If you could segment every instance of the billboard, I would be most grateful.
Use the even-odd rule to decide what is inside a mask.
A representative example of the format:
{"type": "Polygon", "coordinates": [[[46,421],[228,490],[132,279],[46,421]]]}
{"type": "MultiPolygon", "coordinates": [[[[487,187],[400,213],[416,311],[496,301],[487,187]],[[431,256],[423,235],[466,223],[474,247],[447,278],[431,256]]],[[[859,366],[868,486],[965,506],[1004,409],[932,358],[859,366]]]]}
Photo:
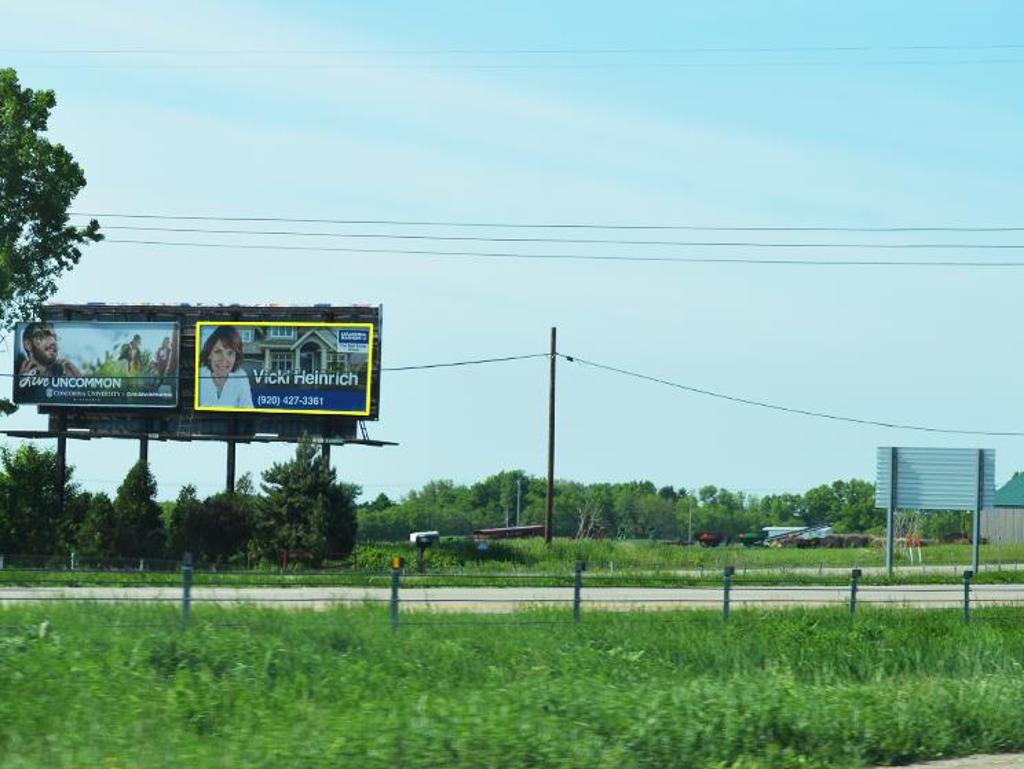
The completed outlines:
{"type": "Polygon", "coordinates": [[[124,408],[174,408],[179,402],[179,326],[177,322],[55,321],[18,323],[15,330],[15,351],[13,397],[15,403],[48,406],[124,408]]]}
{"type": "Polygon", "coordinates": [[[195,341],[195,410],[261,413],[296,413],[370,417],[374,372],[375,324],[368,322],[279,321],[229,321],[197,321],[195,341]]]}
{"type": "Polygon", "coordinates": [[[995,491],[995,450],[927,447],[878,447],[876,458],[876,507],[928,511],[961,510],[989,510],[994,507],[995,491]],[[896,495],[892,494],[894,481],[896,486],[896,495]]]}

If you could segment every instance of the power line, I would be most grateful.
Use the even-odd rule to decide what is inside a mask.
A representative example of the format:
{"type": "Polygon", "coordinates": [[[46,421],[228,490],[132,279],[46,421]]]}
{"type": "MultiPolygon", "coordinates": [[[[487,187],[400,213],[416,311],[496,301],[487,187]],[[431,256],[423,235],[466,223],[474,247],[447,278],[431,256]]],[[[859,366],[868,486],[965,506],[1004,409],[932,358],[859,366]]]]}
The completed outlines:
{"type": "Polygon", "coordinates": [[[205,221],[218,222],[371,225],[406,227],[492,228],[499,229],[571,229],[615,231],[619,230],[753,232],[836,232],[897,233],[926,232],[995,233],[1024,232],[1024,226],[901,226],[879,227],[827,226],[768,226],[748,225],[736,226],[676,224],[624,224],[557,222],[543,222],[537,223],[434,220],[307,218],[272,216],[169,215],[148,213],[134,214],[115,212],[93,213],[72,211],[72,215],[81,217],[176,221],[205,221]]]}
{"type": "MultiPolygon", "coordinates": [[[[1024,431],[991,431],[933,427],[852,417],[819,411],[781,405],[706,389],[680,383],[634,371],[592,361],[573,355],[558,353],[556,354],[570,363],[575,363],[670,387],[691,393],[736,403],[792,414],[861,425],[940,434],[968,435],[991,437],[1024,437],[1024,431]]],[[[548,358],[550,353],[540,353],[471,359],[455,361],[381,368],[380,372],[392,372],[473,366],[543,358],[548,358]]],[[[118,379],[152,379],[152,376],[122,376],[118,379]]],[[[0,373],[0,377],[13,378],[20,375],[12,373],[0,373]]],[[[191,381],[194,377],[182,375],[176,378],[183,381],[191,381]]]]}
{"type": "Polygon", "coordinates": [[[994,431],[942,428],[882,421],[846,416],[806,409],[785,406],[728,394],[683,384],[657,377],[584,359],[577,356],[558,353],[558,355],[568,361],[642,380],[652,382],[688,392],[740,404],[759,407],[780,412],[862,425],[931,433],[993,437],[1023,437],[1024,431],[994,431]]]}
{"type": "Polygon", "coordinates": [[[984,58],[945,57],[930,54],[969,51],[1013,54],[1024,47],[1020,42],[970,45],[947,44],[875,46],[772,46],[719,48],[633,48],[381,49],[201,49],[168,48],[160,49],[128,48],[9,48],[0,50],[9,55],[27,55],[109,57],[102,61],[40,63],[34,67],[50,70],[256,70],[262,69],[299,70],[629,70],[664,69],[849,67],[857,66],[984,65],[1020,65],[1024,58],[1001,55],[984,58]],[[154,56],[199,58],[213,56],[286,57],[303,56],[332,57],[322,61],[210,61],[183,63],[153,62],[154,56]],[[812,53],[855,54],[878,52],[928,54],[924,57],[867,59],[857,55],[823,59],[779,58],[775,54],[800,55],[812,53]],[[706,55],[767,54],[772,57],[760,60],[678,59],[678,56],[706,55]],[[343,61],[345,56],[396,57],[398,61],[343,61]],[[143,56],[151,59],[145,62],[112,60],[110,57],[143,56]],[[505,57],[511,61],[466,60],[467,57],[488,58],[505,57]],[[585,60],[567,61],[563,57],[577,57],[585,60]],[[440,60],[424,60],[428,55],[440,60]]]}
{"type": "Polygon", "coordinates": [[[196,248],[331,253],[461,257],[473,259],[485,259],[553,261],[653,262],[707,264],[818,266],[840,267],[859,266],[890,267],[1023,268],[1023,261],[947,261],[925,260],[863,260],[845,259],[839,260],[735,257],[689,257],[667,256],[575,254],[537,254],[514,252],[449,251],[433,249],[366,248],[335,246],[315,246],[220,243],[107,238],[102,242],[114,244],[196,248]]]}
{"type": "Polygon", "coordinates": [[[861,45],[809,46],[711,47],[604,47],[582,48],[539,47],[527,48],[446,48],[398,49],[356,49],[334,48],[310,49],[266,48],[191,48],[0,48],[0,53],[11,54],[83,55],[300,55],[334,55],[339,56],[362,55],[429,56],[498,56],[569,55],[681,55],[715,53],[790,53],[912,51],[1016,50],[1024,49],[1024,43],[993,43],[971,44],[947,44],[861,45]]]}
{"type": "Polygon", "coordinates": [[[287,63],[167,64],[126,64],[122,63],[98,64],[31,64],[32,68],[44,70],[85,70],[188,71],[216,70],[223,71],[257,71],[261,70],[292,71],[326,70],[345,71],[400,71],[405,70],[438,71],[450,70],[505,71],[529,71],[552,70],[570,71],[645,70],[728,69],[752,69],[819,68],[865,66],[869,67],[959,65],[977,66],[1024,65],[1024,58],[988,58],[984,59],[889,59],[867,60],[862,59],[802,61],[692,62],[613,62],[591,63],[465,63],[347,64],[325,63],[291,64],[287,63]]]}
{"type": "Polygon", "coordinates": [[[769,249],[785,248],[919,250],[930,249],[961,250],[965,249],[1016,250],[1024,249],[1024,244],[946,243],[860,243],[733,241],[706,241],[646,240],[603,238],[573,238],[526,236],[462,236],[417,234],[316,232],[293,230],[226,229],[195,227],[167,227],[120,225],[111,225],[104,229],[120,231],[198,234],[369,239],[489,243],[520,243],[651,246],[668,247],[735,247],[769,249]]]}
{"type": "MultiPolygon", "coordinates": [[[[391,373],[396,372],[461,367],[509,362],[540,358],[548,358],[551,353],[540,353],[472,359],[454,361],[390,367],[382,366],[377,371],[391,373]]],[[[212,379],[213,375],[199,373],[190,375],[180,374],[175,377],[160,377],[156,375],[104,375],[104,378],[114,378],[126,381],[164,379],[162,380],[192,381],[196,379],[212,379]]],[[[15,373],[0,373],[0,377],[15,378],[22,376],[32,376],[15,373]]],[[[86,378],[96,375],[81,375],[86,378]]],[[[266,325],[275,325],[273,322],[266,325]]],[[[223,325],[231,325],[227,322],[223,325]]]]}
{"type": "Polygon", "coordinates": [[[550,353],[531,354],[479,359],[450,362],[382,368],[381,371],[393,372],[398,371],[421,370],[457,367],[524,360],[528,359],[545,358],[549,357],[550,353]]]}

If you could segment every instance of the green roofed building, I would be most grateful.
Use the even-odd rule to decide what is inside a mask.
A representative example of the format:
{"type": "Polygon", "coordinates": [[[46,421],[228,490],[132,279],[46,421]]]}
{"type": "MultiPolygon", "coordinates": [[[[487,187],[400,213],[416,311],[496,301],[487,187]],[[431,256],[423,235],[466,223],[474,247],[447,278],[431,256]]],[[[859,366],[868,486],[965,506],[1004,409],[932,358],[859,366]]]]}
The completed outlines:
{"type": "Polygon", "coordinates": [[[1018,471],[1007,483],[997,490],[995,497],[995,510],[983,512],[981,517],[982,537],[990,543],[1024,543],[1024,473],[1018,471]]]}

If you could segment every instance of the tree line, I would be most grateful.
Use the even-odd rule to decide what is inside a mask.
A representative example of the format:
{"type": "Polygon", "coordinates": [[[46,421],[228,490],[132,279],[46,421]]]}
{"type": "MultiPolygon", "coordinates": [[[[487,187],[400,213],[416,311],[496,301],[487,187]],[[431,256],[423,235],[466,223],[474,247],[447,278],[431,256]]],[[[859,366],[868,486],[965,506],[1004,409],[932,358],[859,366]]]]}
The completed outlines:
{"type": "MultiPolygon", "coordinates": [[[[874,484],[853,478],[817,486],[802,494],[776,494],[756,496],[711,485],[694,488],[657,486],[649,481],[587,484],[564,480],[555,482],[553,525],[556,536],[685,539],[702,531],[715,531],[729,538],[768,525],[805,525],[828,523],[840,532],[864,532],[885,527],[884,512],[874,508],[874,484]]],[[[546,479],[508,470],[467,486],[444,480],[432,481],[396,502],[383,494],[359,506],[359,539],[365,541],[387,541],[403,539],[415,530],[437,530],[446,535],[465,535],[477,529],[517,523],[525,525],[543,523],[546,500],[546,479]]]]}
{"type": "MultiPolygon", "coordinates": [[[[394,501],[384,494],[357,505],[360,487],[339,481],[312,442],[302,441],[289,461],[278,463],[262,473],[259,490],[249,475],[241,477],[235,490],[200,498],[194,486],[184,486],[174,501],[157,502],[157,485],[145,461],[133,466],[114,495],[84,491],[74,480],[74,467],[68,467],[62,505],[55,452],[28,444],[0,451],[0,554],[58,554],[75,552],[84,556],[178,558],[186,551],[205,562],[277,563],[285,552],[315,563],[349,553],[357,539],[364,542],[405,541],[410,531],[437,530],[446,536],[467,535],[480,528],[543,523],[547,481],[519,470],[503,471],[468,486],[436,479],[394,501]]],[[[711,485],[690,489],[639,481],[587,484],[565,480],[555,481],[554,524],[555,536],[685,540],[703,530],[730,537],[768,525],[804,525],[828,523],[841,532],[882,530],[884,511],[874,509],[874,484],[854,478],[817,486],[802,494],[751,495],[711,485]]]]}
{"type": "Polygon", "coordinates": [[[147,462],[141,461],[131,468],[113,498],[105,493],[83,491],[74,480],[74,467],[68,467],[64,489],[58,487],[56,453],[28,444],[0,451],[0,553],[36,555],[71,554],[104,558],[120,557],[179,558],[187,551],[203,563],[274,563],[288,553],[308,563],[319,564],[327,557],[348,555],[355,542],[358,487],[341,482],[310,441],[302,441],[289,461],[277,463],[261,474],[262,482],[258,492],[249,476],[242,477],[234,490],[200,499],[194,486],[184,486],[175,501],[157,502],[157,485],[147,462]]]}

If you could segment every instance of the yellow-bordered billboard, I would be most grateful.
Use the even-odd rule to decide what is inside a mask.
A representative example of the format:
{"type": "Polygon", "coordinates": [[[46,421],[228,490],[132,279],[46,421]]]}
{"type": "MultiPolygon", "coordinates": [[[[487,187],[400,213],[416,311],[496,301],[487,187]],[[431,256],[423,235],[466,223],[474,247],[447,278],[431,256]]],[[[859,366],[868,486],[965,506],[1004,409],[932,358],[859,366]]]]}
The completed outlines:
{"type": "Polygon", "coordinates": [[[198,411],[325,414],[351,416],[370,416],[375,337],[373,324],[363,322],[197,321],[195,341],[195,385],[194,408],[198,411]]]}

